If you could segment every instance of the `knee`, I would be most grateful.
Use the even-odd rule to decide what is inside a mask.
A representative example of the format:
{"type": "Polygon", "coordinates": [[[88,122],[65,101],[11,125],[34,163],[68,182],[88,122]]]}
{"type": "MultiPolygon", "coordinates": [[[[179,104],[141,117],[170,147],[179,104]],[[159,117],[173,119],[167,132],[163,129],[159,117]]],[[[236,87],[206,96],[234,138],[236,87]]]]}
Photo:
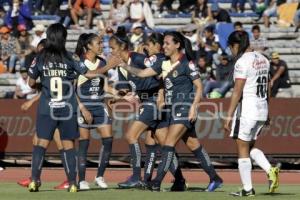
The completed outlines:
{"type": "Polygon", "coordinates": [[[127,141],[129,144],[133,144],[137,142],[137,140],[132,134],[128,133],[127,133],[125,137],[127,141]]]}
{"type": "Polygon", "coordinates": [[[186,145],[187,145],[190,151],[193,151],[200,147],[200,143],[199,143],[198,139],[194,138],[195,139],[189,139],[186,141],[186,145]]]}

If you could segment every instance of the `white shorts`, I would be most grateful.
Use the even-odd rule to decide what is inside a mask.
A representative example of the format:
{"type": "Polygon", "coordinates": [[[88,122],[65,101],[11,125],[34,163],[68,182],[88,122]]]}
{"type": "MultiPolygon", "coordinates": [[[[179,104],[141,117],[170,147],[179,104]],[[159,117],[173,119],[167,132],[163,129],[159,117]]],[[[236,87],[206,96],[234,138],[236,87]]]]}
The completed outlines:
{"type": "Polygon", "coordinates": [[[245,118],[241,117],[242,118],[234,118],[232,123],[232,127],[230,137],[232,137],[234,139],[238,139],[249,142],[257,139],[257,137],[259,134],[265,123],[265,121],[261,121],[250,119],[245,118]]]}

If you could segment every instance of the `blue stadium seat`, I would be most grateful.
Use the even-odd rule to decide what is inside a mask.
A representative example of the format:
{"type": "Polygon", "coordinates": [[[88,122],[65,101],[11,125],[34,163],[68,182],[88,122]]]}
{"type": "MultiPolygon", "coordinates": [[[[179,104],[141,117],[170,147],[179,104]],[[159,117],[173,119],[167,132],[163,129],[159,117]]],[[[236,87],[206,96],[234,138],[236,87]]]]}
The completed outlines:
{"type": "Polygon", "coordinates": [[[219,37],[219,42],[222,49],[225,50],[227,46],[227,41],[230,34],[234,31],[234,27],[232,23],[217,23],[216,26],[216,33],[219,37]]]}
{"type": "Polygon", "coordinates": [[[216,3],[214,2],[223,3],[230,3],[233,1],[231,0],[208,0],[208,3],[216,3]]]}
{"type": "Polygon", "coordinates": [[[32,16],[32,20],[56,20],[60,19],[60,17],[56,15],[38,15],[36,16],[32,16]]]}
{"type": "Polygon", "coordinates": [[[100,0],[100,3],[106,5],[110,5],[112,2],[112,0],[100,0]]]}
{"type": "Polygon", "coordinates": [[[254,12],[246,12],[242,13],[229,13],[231,17],[258,17],[259,15],[254,12]]]}

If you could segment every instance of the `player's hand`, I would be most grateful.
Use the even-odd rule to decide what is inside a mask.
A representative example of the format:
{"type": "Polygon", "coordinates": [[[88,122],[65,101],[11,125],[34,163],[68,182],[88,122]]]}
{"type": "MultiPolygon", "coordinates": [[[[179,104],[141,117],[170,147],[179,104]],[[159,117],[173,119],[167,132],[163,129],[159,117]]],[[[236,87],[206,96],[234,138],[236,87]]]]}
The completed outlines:
{"type": "Polygon", "coordinates": [[[196,105],[193,105],[190,107],[188,119],[190,122],[195,122],[197,118],[197,106],[196,105]]]}
{"type": "Polygon", "coordinates": [[[122,98],[125,100],[131,103],[139,103],[139,99],[137,95],[135,93],[129,92],[122,98]]]}
{"type": "Polygon", "coordinates": [[[21,109],[22,111],[26,111],[31,107],[33,103],[30,101],[28,101],[26,102],[21,105],[21,109]]]}
{"type": "Polygon", "coordinates": [[[93,120],[93,118],[90,112],[84,107],[82,107],[81,110],[81,112],[85,120],[88,124],[91,124],[93,120]]]}
{"type": "Polygon", "coordinates": [[[108,66],[112,68],[114,68],[118,66],[122,63],[123,63],[122,58],[121,60],[120,56],[116,55],[111,55],[108,60],[107,65],[108,66]]]}
{"type": "Polygon", "coordinates": [[[226,134],[230,134],[231,130],[231,125],[232,121],[231,117],[227,117],[225,120],[224,125],[224,130],[226,134]]]}

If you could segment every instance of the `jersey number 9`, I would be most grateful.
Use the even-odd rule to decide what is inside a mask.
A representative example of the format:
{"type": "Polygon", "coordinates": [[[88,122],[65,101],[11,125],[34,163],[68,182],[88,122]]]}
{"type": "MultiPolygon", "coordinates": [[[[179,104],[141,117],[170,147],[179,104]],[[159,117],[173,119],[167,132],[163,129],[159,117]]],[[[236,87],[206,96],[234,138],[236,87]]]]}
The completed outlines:
{"type": "Polygon", "coordinates": [[[62,79],[59,77],[53,77],[50,79],[50,83],[51,97],[52,97],[51,101],[61,101],[63,97],[62,94],[62,79]]]}

